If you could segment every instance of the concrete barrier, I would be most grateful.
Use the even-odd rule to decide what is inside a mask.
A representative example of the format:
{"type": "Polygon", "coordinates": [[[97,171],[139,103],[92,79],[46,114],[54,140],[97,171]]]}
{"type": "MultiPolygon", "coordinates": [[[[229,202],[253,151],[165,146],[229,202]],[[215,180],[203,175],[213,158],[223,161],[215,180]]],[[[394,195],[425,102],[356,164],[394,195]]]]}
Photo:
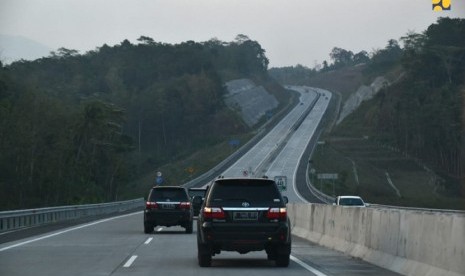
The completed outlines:
{"type": "Polygon", "coordinates": [[[443,212],[427,210],[412,210],[388,208],[363,208],[345,207],[322,204],[306,204],[288,203],[288,212],[293,228],[293,234],[310,241],[342,252],[404,275],[421,276],[436,276],[441,275],[454,276],[465,275],[465,212],[443,212]]]}

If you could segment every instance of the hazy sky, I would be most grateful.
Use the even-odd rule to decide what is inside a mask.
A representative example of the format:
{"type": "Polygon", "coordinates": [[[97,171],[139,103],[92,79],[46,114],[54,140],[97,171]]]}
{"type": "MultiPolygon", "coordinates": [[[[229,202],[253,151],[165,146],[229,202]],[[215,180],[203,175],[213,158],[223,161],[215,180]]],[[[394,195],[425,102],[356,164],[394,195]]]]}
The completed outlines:
{"type": "Polygon", "coordinates": [[[159,42],[177,43],[189,40],[206,41],[214,37],[224,41],[232,41],[237,34],[244,34],[261,44],[270,60],[270,67],[276,67],[300,64],[313,67],[316,62],[320,63],[325,59],[329,60],[329,53],[334,46],[357,52],[363,50],[370,52],[375,48],[383,48],[389,39],[398,39],[410,30],[422,32],[439,17],[458,17],[465,18],[465,0],[451,0],[452,11],[432,12],[432,0],[254,0],[62,0],[0,0],[0,34],[22,36],[36,41],[55,49],[62,47],[79,50],[83,53],[105,44],[114,45],[128,38],[132,43],[142,35],[148,36],[159,42]]]}

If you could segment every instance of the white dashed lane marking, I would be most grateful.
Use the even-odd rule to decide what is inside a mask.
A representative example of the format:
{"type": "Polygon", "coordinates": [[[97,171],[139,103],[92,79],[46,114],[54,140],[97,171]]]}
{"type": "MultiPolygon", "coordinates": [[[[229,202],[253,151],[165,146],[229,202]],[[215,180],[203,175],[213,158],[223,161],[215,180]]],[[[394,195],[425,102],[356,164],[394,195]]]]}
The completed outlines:
{"type": "Polygon", "coordinates": [[[135,260],[138,256],[136,255],[132,255],[134,256],[130,256],[132,257],[125,263],[123,267],[127,268],[130,267],[135,260]]]}

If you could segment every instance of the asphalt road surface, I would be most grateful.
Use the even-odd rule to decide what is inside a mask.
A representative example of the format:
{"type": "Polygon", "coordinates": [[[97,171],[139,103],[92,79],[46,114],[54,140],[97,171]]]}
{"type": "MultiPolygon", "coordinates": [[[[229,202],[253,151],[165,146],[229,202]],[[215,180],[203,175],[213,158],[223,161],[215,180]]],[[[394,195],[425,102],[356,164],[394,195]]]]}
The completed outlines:
{"type": "Polygon", "coordinates": [[[105,219],[60,230],[37,236],[0,245],[0,275],[11,276],[45,275],[49,276],[78,275],[207,275],[264,275],[268,276],[277,275],[348,275],[399,275],[359,260],[294,237],[293,241],[291,262],[288,268],[276,268],[273,261],[267,261],[265,252],[253,252],[243,255],[233,252],[224,252],[213,257],[212,267],[202,268],[197,265],[196,233],[185,234],[184,229],[179,227],[157,227],[154,234],[143,234],[143,212],[137,212],[116,217],[105,219]]]}

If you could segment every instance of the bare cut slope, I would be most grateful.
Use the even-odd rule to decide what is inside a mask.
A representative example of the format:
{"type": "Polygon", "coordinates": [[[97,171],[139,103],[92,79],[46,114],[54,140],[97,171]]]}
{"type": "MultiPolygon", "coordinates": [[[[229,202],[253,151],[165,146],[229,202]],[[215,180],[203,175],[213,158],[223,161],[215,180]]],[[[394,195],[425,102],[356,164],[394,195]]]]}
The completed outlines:
{"type": "Polygon", "coordinates": [[[348,67],[319,74],[311,78],[307,84],[310,86],[322,88],[326,89],[332,92],[340,93],[343,102],[361,86],[364,82],[363,70],[365,67],[365,65],[357,65],[359,66],[348,67]]]}
{"type": "Polygon", "coordinates": [[[255,85],[251,80],[245,79],[239,79],[227,82],[226,85],[228,92],[225,98],[225,102],[230,109],[236,110],[241,114],[244,121],[250,128],[259,122],[261,118],[274,109],[280,104],[275,97],[271,94],[262,86],[255,85]]]}

